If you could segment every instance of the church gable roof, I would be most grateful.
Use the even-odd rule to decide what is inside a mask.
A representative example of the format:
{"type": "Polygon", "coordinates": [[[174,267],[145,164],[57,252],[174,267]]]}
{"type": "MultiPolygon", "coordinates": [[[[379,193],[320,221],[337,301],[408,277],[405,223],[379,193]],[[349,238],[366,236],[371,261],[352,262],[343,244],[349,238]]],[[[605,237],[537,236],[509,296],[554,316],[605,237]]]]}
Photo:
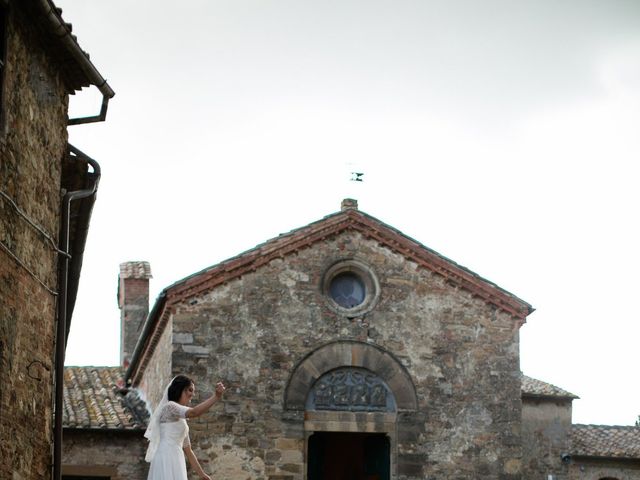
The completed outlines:
{"type": "Polygon", "coordinates": [[[166,289],[167,295],[175,301],[181,301],[201,294],[242,275],[255,270],[277,258],[282,258],[297,251],[311,246],[315,243],[347,231],[355,231],[402,255],[429,270],[444,277],[451,283],[468,291],[523,321],[534,310],[529,304],[484,278],[427,247],[387,224],[355,208],[347,208],[308,225],[280,235],[230,259],[196,273],[177,282],[166,289]]]}
{"type": "Polygon", "coordinates": [[[167,287],[160,295],[150,314],[125,377],[130,380],[132,374],[145,368],[147,361],[140,356],[149,357],[142,352],[153,348],[166,324],[168,312],[175,306],[208,292],[219,286],[243,275],[254,271],[276,259],[283,258],[324,240],[349,231],[356,232],[400,254],[424,268],[447,279],[450,284],[468,291],[500,310],[507,312],[519,323],[524,323],[526,318],[534,310],[529,304],[473,272],[434,251],[387,224],[359,210],[355,201],[347,199],[343,203],[342,210],[302,227],[280,235],[234,257],[189,276],[167,287]]]}

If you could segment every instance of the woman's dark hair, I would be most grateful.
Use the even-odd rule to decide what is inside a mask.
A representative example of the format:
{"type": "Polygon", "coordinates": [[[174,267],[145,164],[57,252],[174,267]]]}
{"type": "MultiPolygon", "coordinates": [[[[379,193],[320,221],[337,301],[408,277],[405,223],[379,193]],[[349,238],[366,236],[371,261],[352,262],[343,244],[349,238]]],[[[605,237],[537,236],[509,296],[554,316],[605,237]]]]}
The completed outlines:
{"type": "Polygon", "coordinates": [[[179,375],[174,378],[169,387],[168,392],[168,400],[171,401],[178,402],[183,391],[194,383],[190,378],[184,375],[179,375]]]}

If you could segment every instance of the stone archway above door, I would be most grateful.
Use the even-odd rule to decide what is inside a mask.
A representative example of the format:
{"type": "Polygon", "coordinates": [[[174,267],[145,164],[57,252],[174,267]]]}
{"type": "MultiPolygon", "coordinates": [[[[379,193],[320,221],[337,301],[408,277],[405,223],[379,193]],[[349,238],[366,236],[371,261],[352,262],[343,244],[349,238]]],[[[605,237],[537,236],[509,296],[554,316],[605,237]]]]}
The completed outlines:
{"type": "Polygon", "coordinates": [[[411,411],[417,410],[418,405],[415,387],[407,370],[391,353],[375,345],[363,342],[350,340],[332,342],[321,346],[306,355],[295,367],[289,379],[284,398],[284,407],[288,410],[304,410],[308,392],[319,378],[331,370],[344,367],[352,367],[363,368],[372,372],[378,376],[384,381],[394,395],[398,410],[411,411]]]}

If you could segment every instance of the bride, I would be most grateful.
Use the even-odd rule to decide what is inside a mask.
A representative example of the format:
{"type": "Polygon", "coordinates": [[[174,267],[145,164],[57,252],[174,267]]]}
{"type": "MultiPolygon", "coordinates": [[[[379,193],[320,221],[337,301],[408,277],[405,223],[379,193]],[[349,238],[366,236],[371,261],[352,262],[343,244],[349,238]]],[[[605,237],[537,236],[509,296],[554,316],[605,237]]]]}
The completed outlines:
{"type": "Polygon", "coordinates": [[[209,410],[222,396],[225,390],[224,385],[220,382],[216,384],[215,393],[209,398],[192,408],[188,406],[195,392],[195,385],[191,379],[183,375],[175,376],[165,390],[162,400],[151,416],[145,436],[150,441],[145,460],[151,463],[147,480],[187,480],[185,455],[192,467],[203,480],[212,480],[201,467],[191,448],[186,419],[200,416],[209,410]]]}

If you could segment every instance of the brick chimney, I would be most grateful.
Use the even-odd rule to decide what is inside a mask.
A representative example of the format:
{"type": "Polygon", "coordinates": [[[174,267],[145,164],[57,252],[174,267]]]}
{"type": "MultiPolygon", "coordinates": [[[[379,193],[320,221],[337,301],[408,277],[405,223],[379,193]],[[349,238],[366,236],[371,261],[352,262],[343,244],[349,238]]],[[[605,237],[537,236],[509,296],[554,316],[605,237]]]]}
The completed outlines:
{"type": "Polygon", "coordinates": [[[358,210],[358,202],[356,199],[346,198],[342,200],[341,205],[341,211],[350,210],[358,210]]]}
{"type": "Polygon", "coordinates": [[[149,312],[149,279],[152,278],[150,264],[144,261],[134,261],[120,264],[120,268],[118,288],[118,304],[121,311],[121,335],[120,362],[122,366],[128,366],[145,321],[149,312]]]}

